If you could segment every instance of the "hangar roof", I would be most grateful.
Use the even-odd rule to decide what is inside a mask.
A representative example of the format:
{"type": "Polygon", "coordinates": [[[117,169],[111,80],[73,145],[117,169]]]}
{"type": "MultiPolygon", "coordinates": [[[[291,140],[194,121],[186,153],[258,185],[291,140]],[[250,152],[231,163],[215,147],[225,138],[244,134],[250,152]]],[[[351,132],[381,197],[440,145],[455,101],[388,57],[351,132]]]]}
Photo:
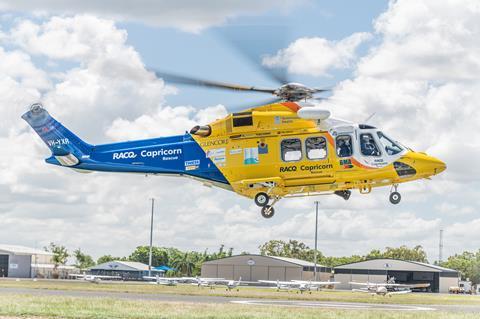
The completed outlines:
{"type": "MultiPolygon", "coordinates": [[[[112,261],[104,263],[94,266],[90,267],[89,270],[106,270],[113,271],[111,270],[120,271],[148,271],[148,265],[139,262],[125,261],[120,261],[116,260],[118,261],[112,261]]],[[[152,267],[152,271],[156,271],[153,269],[152,267]]]]}
{"type": "MultiPolygon", "coordinates": [[[[274,256],[270,256],[254,254],[247,254],[245,255],[239,255],[231,256],[209,261],[204,262],[204,264],[215,264],[219,263],[223,264],[232,263],[243,263],[245,260],[252,259],[257,262],[257,265],[260,265],[260,259],[262,259],[264,263],[269,260],[274,260],[278,262],[283,263],[293,264],[297,266],[306,267],[314,267],[315,263],[311,262],[293,258],[274,256]]],[[[318,264],[317,265],[318,268],[325,267],[324,265],[318,264]]]]}
{"type": "Polygon", "coordinates": [[[17,245],[12,245],[0,244],[0,252],[4,252],[17,255],[54,255],[51,253],[43,250],[17,245]]]}
{"type": "Polygon", "coordinates": [[[434,265],[420,262],[412,261],[399,260],[395,259],[382,258],[380,259],[374,259],[352,263],[341,265],[333,268],[336,269],[357,269],[380,270],[404,270],[417,271],[440,272],[458,272],[454,270],[434,265]]]}

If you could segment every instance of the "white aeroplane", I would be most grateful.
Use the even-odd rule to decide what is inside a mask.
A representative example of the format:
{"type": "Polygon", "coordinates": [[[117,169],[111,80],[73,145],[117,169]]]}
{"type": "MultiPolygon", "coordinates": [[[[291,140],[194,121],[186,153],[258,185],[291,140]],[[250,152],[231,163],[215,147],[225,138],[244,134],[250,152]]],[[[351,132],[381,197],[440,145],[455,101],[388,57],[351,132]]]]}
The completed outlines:
{"type": "Polygon", "coordinates": [[[391,277],[386,283],[357,282],[348,282],[352,285],[364,286],[364,288],[352,289],[353,292],[369,293],[373,295],[390,296],[394,295],[412,293],[411,287],[412,288],[416,287],[415,283],[411,285],[405,284],[399,284],[395,283],[395,278],[391,277]]]}
{"type": "Polygon", "coordinates": [[[98,283],[103,279],[107,279],[111,280],[115,279],[119,280],[123,278],[120,276],[99,275],[83,274],[69,274],[69,277],[73,277],[77,279],[83,280],[91,282],[98,283]]]}
{"type": "Polygon", "coordinates": [[[259,280],[259,282],[271,284],[275,284],[276,286],[271,288],[275,288],[278,291],[284,290],[285,291],[297,290],[301,293],[308,291],[310,294],[312,290],[318,290],[323,287],[333,286],[341,282],[323,281],[302,281],[298,280],[286,281],[279,281],[259,280]]]}
{"type": "Polygon", "coordinates": [[[183,281],[184,280],[183,278],[169,277],[161,277],[157,275],[158,276],[143,276],[143,279],[146,280],[156,280],[154,281],[150,281],[150,283],[154,284],[172,286],[176,286],[178,283],[183,281]]]}
{"type": "MultiPolygon", "coordinates": [[[[235,289],[238,291],[239,291],[239,288],[238,288],[241,284],[242,277],[239,277],[238,281],[232,280],[224,280],[220,283],[226,286],[226,290],[228,291],[232,291],[230,290],[235,289]]],[[[216,282],[219,283],[221,282],[216,282]]]]}
{"type": "Polygon", "coordinates": [[[215,285],[219,282],[223,282],[226,280],[223,278],[211,278],[193,277],[182,277],[182,281],[185,282],[191,282],[193,285],[197,285],[199,287],[208,287],[212,289],[213,289],[215,285]]]}

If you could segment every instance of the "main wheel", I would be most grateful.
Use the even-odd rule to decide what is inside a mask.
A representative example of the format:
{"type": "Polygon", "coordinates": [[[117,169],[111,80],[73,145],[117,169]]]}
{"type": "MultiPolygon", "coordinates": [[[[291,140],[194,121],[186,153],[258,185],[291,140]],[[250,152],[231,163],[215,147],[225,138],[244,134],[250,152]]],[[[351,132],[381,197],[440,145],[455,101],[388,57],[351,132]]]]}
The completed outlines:
{"type": "Polygon", "coordinates": [[[270,201],[269,195],[263,192],[257,193],[254,199],[256,205],[260,207],[264,207],[264,206],[268,205],[269,199],[270,201]]]}
{"type": "Polygon", "coordinates": [[[265,205],[265,206],[261,208],[261,214],[264,218],[268,218],[266,219],[273,217],[274,213],[275,212],[273,207],[268,205],[265,205]]]}
{"type": "Polygon", "coordinates": [[[392,192],[389,197],[389,199],[391,203],[396,205],[397,204],[401,201],[401,197],[400,193],[396,192],[392,192]]]}

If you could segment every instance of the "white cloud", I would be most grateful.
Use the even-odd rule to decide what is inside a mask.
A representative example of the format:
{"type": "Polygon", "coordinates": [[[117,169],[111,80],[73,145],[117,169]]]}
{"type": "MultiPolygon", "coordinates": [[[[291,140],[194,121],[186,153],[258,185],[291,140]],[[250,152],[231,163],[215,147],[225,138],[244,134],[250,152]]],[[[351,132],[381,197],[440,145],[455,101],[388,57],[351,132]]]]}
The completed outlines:
{"type": "Polygon", "coordinates": [[[371,35],[367,33],[355,33],[339,41],[330,41],[326,39],[317,37],[311,38],[301,38],[292,43],[287,48],[280,50],[275,56],[268,56],[264,58],[263,64],[269,67],[285,67],[292,73],[320,76],[328,75],[328,71],[332,69],[341,69],[348,68],[356,57],[355,52],[358,46],[363,42],[370,39],[371,35]]]}
{"type": "Polygon", "coordinates": [[[280,10],[285,11],[305,1],[280,0],[254,1],[255,0],[228,1],[202,0],[204,1],[186,0],[169,1],[165,0],[154,1],[148,0],[139,0],[134,2],[123,0],[105,0],[101,1],[87,0],[82,1],[48,0],[39,0],[35,1],[21,0],[12,1],[2,0],[0,4],[0,11],[9,11],[32,12],[37,15],[60,14],[91,14],[118,20],[138,22],[154,26],[167,27],[172,27],[191,32],[198,32],[207,27],[224,24],[227,20],[240,15],[256,15],[271,10],[280,10]]]}

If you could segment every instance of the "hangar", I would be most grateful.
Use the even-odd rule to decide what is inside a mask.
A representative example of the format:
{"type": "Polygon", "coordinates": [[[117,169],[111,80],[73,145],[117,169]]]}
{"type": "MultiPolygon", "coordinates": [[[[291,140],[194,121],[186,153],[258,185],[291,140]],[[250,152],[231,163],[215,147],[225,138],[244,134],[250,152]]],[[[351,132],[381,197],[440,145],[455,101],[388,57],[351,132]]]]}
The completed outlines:
{"type": "MultiPolygon", "coordinates": [[[[314,280],[314,263],[302,260],[292,258],[272,256],[267,256],[251,254],[239,255],[203,262],[201,270],[201,276],[208,278],[223,278],[231,280],[238,280],[240,276],[243,281],[274,280],[288,281],[293,280],[314,280]]],[[[330,268],[317,264],[317,280],[325,281],[330,279],[332,275],[330,268]]]]}
{"type": "Polygon", "coordinates": [[[450,286],[458,286],[459,277],[459,273],[455,270],[420,262],[391,259],[374,259],[359,262],[341,265],[334,268],[334,280],[343,283],[336,287],[344,290],[354,288],[349,283],[350,281],[382,283],[394,276],[397,283],[408,284],[430,283],[429,291],[434,292],[438,292],[447,293],[450,286]]]}
{"type": "MultiPolygon", "coordinates": [[[[92,275],[120,276],[124,280],[143,280],[143,276],[147,276],[149,269],[147,265],[140,262],[124,261],[115,260],[117,261],[112,261],[93,266],[88,269],[88,273],[92,275]]],[[[157,275],[157,274],[161,275],[166,271],[162,270],[156,270],[152,268],[151,272],[153,276],[157,275]]]]}
{"type": "Polygon", "coordinates": [[[56,270],[52,259],[53,255],[52,253],[37,249],[18,245],[10,245],[0,244],[0,277],[29,278],[51,278],[58,275],[61,278],[66,278],[68,274],[74,272],[75,268],[71,266],[57,265],[56,270]]]}

